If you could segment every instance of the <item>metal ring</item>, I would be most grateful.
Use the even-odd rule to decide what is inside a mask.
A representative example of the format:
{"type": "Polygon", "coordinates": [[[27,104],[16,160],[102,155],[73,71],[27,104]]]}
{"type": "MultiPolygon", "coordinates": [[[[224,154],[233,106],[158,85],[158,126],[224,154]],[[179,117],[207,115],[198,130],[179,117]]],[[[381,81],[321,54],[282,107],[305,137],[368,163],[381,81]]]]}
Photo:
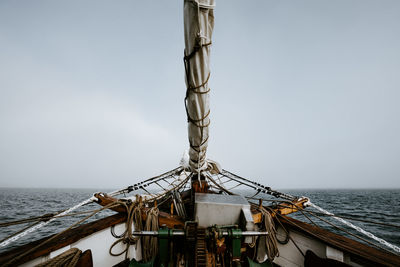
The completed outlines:
{"type": "Polygon", "coordinates": [[[289,231],[288,229],[284,229],[286,234],[285,240],[282,241],[278,239],[277,233],[276,231],[275,237],[276,235],[276,239],[279,244],[284,245],[288,243],[289,241],[289,231]]]}
{"type": "Polygon", "coordinates": [[[115,225],[112,225],[110,228],[111,233],[113,237],[118,239],[124,237],[124,236],[126,232],[126,229],[121,235],[117,235],[114,230],[115,229],[115,225]]]}

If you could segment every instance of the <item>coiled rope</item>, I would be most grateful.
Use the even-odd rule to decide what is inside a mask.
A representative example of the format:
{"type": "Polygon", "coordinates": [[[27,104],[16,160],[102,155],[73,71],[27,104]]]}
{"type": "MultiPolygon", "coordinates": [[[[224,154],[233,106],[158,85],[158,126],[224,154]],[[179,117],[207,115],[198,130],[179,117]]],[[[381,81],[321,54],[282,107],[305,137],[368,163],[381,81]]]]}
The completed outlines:
{"type": "Polygon", "coordinates": [[[132,236],[132,229],[134,214],[135,214],[133,211],[135,207],[136,202],[118,200],[113,203],[117,203],[125,207],[127,214],[127,220],[125,221],[126,227],[124,232],[119,239],[112,244],[109,250],[109,254],[112,256],[119,256],[125,253],[125,258],[127,258],[130,245],[136,243],[137,239],[134,239],[136,238],[132,236]],[[121,242],[127,245],[126,246],[124,250],[118,253],[115,253],[112,251],[115,245],[122,243],[121,242]]]}
{"type": "MultiPolygon", "coordinates": [[[[144,236],[143,241],[143,258],[145,262],[150,261],[158,252],[158,241],[157,237],[144,236]]],[[[145,227],[144,231],[157,231],[159,230],[159,226],[158,221],[159,210],[157,207],[153,207],[148,211],[146,221],[145,227]]]]}
{"type": "Polygon", "coordinates": [[[31,253],[40,247],[57,238],[62,234],[69,230],[85,221],[99,212],[103,210],[115,207],[121,205],[118,203],[114,202],[105,206],[98,210],[96,210],[84,218],[73,224],[69,227],[62,231],[57,234],[54,235],[42,242],[36,246],[17,256],[12,259],[6,263],[5,262],[4,267],[7,266],[15,266],[14,262],[16,262],[30,253],[31,253]]]}
{"type": "Polygon", "coordinates": [[[73,267],[77,264],[82,253],[82,251],[77,248],[72,248],[55,257],[35,266],[36,267],[73,267]]]}
{"type": "Polygon", "coordinates": [[[270,213],[263,207],[259,207],[259,209],[263,216],[264,222],[265,232],[266,230],[269,234],[265,237],[265,243],[267,250],[267,254],[269,261],[273,261],[276,256],[279,256],[279,252],[277,242],[276,233],[277,233],[273,219],[270,213]]]}

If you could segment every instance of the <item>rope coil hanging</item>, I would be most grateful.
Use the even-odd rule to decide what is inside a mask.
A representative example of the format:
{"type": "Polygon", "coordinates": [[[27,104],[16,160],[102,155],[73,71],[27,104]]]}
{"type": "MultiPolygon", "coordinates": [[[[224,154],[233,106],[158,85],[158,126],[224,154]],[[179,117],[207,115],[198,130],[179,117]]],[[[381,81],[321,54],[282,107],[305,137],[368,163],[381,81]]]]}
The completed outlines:
{"type": "MultiPolygon", "coordinates": [[[[158,252],[158,238],[156,237],[145,236],[143,239],[143,260],[146,262],[151,260],[158,252]]],[[[153,207],[148,211],[145,225],[144,230],[147,231],[158,231],[159,229],[158,218],[159,214],[159,210],[157,207],[153,207]]]]}
{"type": "Polygon", "coordinates": [[[265,236],[265,243],[267,255],[269,260],[273,261],[276,256],[279,256],[279,252],[277,243],[278,243],[276,236],[277,232],[275,226],[272,216],[264,207],[259,207],[259,209],[263,216],[264,227],[265,229],[269,234],[270,235],[265,236]]]}

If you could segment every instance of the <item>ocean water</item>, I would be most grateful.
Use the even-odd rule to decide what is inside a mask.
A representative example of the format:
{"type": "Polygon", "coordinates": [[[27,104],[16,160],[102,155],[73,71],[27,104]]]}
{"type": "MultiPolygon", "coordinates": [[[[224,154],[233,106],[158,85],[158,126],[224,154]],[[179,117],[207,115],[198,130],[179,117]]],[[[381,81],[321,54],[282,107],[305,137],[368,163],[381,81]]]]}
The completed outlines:
{"type": "MultiPolygon", "coordinates": [[[[312,202],[337,215],[378,222],[400,226],[400,190],[363,190],[358,190],[280,190],[284,192],[298,196],[308,196],[312,202]]],[[[108,192],[113,191],[108,189],[30,189],[0,188],[0,223],[23,219],[64,210],[75,205],[88,198],[95,192],[108,192]]],[[[0,253],[12,248],[58,232],[87,215],[77,215],[75,216],[61,218],[5,247],[0,248],[0,253]]],[[[400,246],[400,228],[380,225],[364,222],[351,221],[352,223],[365,229],[395,245],[400,246]]],[[[0,227],[0,241],[30,224],[26,224],[4,227],[0,227]]],[[[308,214],[317,225],[329,230],[340,234],[344,234],[333,227],[308,214]]],[[[89,222],[115,213],[112,211],[104,211],[90,218],[89,222]]],[[[96,204],[89,204],[76,211],[87,211],[94,210],[100,207],[96,204]]],[[[291,217],[309,222],[301,213],[296,213],[291,217]]],[[[322,217],[345,229],[350,229],[328,217],[322,217]]],[[[307,208],[311,211],[317,211],[307,208]]]]}

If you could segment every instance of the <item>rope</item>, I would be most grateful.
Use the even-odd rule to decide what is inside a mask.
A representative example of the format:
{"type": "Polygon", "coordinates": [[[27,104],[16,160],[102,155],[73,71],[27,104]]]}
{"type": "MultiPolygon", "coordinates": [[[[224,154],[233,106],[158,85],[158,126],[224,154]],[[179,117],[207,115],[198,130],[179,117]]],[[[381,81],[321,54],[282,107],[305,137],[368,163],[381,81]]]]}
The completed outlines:
{"type": "MultiPolygon", "coordinates": [[[[46,214],[41,216],[33,217],[28,218],[19,220],[11,221],[3,223],[0,223],[0,227],[6,227],[14,225],[23,224],[30,222],[34,222],[38,223],[41,221],[46,221],[57,215],[59,213],[53,213],[49,214],[46,214]]],[[[57,218],[60,218],[73,216],[87,214],[92,212],[96,210],[89,210],[87,211],[77,212],[73,212],[68,214],[62,215],[58,215],[57,218]]],[[[61,213],[62,211],[58,212],[61,213]]]]}
{"type": "Polygon", "coordinates": [[[36,267],[73,267],[77,264],[82,253],[82,251],[77,248],[72,248],[55,257],[35,266],[36,267]]]}
{"type": "Polygon", "coordinates": [[[41,243],[34,247],[19,255],[7,262],[4,266],[13,266],[13,262],[14,263],[22,258],[27,255],[34,251],[38,248],[46,244],[55,239],[69,230],[85,221],[99,212],[103,210],[118,206],[121,204],[119,204],[114,202],[105,206],[100,209],[93,212],[84,218],[73,224],[71,226],[47,239],[41,243]]]}
{"type": "MultiPolygon", "coordinates": [[[[70,213],[78,208],[86,205],[93,202],[95,199],[93,196],[72,207],[57,214],[47,214],[39,217],[35,217],[13,222],[8,222],[0,225],[2,227],[8,226],[16,224],[29,222],[32,221],[41,221],[40,223],[34,224],[18,232],[13,234],[7,238],[2,240],[0,244],[0,247],[4,247],[17,240],[45,226],[55,220],[62,217],[70,216],[69,213],[70,213]]],[[[110,196],[113,196],[132,191],[134,186],[129,186],[129,187],[109,193],[110,196]]],[[[160,176],[176,171],[180,171],[180,167],[177,168],[160,176]]],[[[74,215],[87,213],[92,211],[87,211],[89,212],[75,213],[74,215]]],[[[104,209],[94,210],[94,214],[104,209]]],[[[149,180],[157,178],[156,176],[152,178],[148,179],[149,180]]]]}
{"type": "MultiPolygon", "coordinates": [[[[141,209],[142,207],[141,202],[138,203],[140,204],[136,206],[133,211],[134,226],[134,230],[137,231],[142,231],[143,229],[142,217],[141,213],[141,209]]],[[[134,238],[135,242],[135,249],[137,249],[137,245],[141,242],[141,237],[139,236],[134,238]]]]}
{"type": "Polygon", "coordinates": [[[39,229],[60,217],[65,215],[84,205],[85,205],[93,201],[93,197],[91,197],[76,205],[56,215],[47,221],[37,224],[21,233],[7,239],[1,243],[0,242],[0,247],[4,247],[26,235],[35,231],[39,229]]]}
{"type": "Polygon", "coordinates": [[[264,208],[263,207],[259,207],[260,212],[263,214],[265,231],[269,233],[266,237],[266,242],[267,254],[269,261],[273,261],[276,256],[279,256],[279,252],[277,243],[276,234],[277,233],[273,219],[270,213],[264,208]]]}
{"type": "MultiPolygon", "coordinates": [[[[145,236],[143,242],[143,258],[144,262],[150,261],[158,252],[158,242],[157,237],[155,237],[145,236]]],[[[145,227],[144,231],[157,231],[159,230],[159,226],[158,221],[159,210],[157,207],[153,207],[148,211],[146,221],[145,227]]]]}
{"type": "Polygon", "coordinates": [[[288,200],[292,201],[296,199],[298,199],[298,197],[292,196],[288,194],[284,193],[271,189],[271,187],[267,187],[263,185],[247,179],[239,176],[235,174],[223,169],[221,173],[221,175],[239,183],[243,183],[242,184],[254,189],[255,190],[271,195],[277,198],[287,199],[288,200]]]}
{"type": "Polygon", "coordinates": [[[129,248],[131,244],[135,244],[136,248],[139,238],[132,236],[132,226],[135,225],[135,231],[141,230],[141,220],[142,222],[140,209],[142,206],[140,201],[139,204],[135,205],[138,202],[135,202],[118,200],[113,203],[117,203],[125,207],[127,214],[127,220],[125,221],[126,227],[124,232],[119,239],[116,240],[111,246],[108,253],[112,256],[119,256],[125,253],[125,259],[128,258],[128,254],[129,248]],[[122,243],[127,244],[124,250],[118,253],[113,253],[112,251],[115,245],[122,243]]]}
{"type": "Polygon", "coordinates": [[[337,217],[332,213],[308,201],[307,204],[308,205],[316,209],[325,214],[330,216],[340,222],[348,226],[365,235],[374,240],[398,253],[400,253],[400,248],[388,242],[361,228],[341,218],[337,217]]]}
{"type": "Polygon", "coordinates": [[[392,252],[388,249],[382,247],[356,234],[352,233],[349,231],[330,222],[317,215],[316,214],[309,211],[306,211],[320,220],[340,231],[342,231],[350,236],[354,236],[353,237],[362,241],[378,249],[380,249],[390,253],[392,252]]]}
{"type": "MultiPolygon", "coordinates": [[[[289,234],[288,230],[285,228],[281,222],[278,217],[282,217],[280,218],[285,219],[283,216],[272,209],[268,207],[265,207],[269,209],[271,213],[274,213],[276,219],[279,224],[285,232],[287,235],[287,236],[293,243],[302,256],[305,257],[305,254],[303,252],[294,240],[289,234]]],[[[297,224],[293,223],[293,224],[297,226],[297,224]]]]}
{"type": "Polygon", "coordinates": [[[331,217],[337,217],[345,219],[357,221],[362,222],[379,225],[390,227],[399,228],[400,230],[400,225],[391,224],[387,223],[378,222],[369,220],[362,219],[349,217],[350,216],[345,216],[334,214],[336,215],[331,215],[323,213],[313,212],[307,211],[310,213],[312,213],[316,215],[319,215],[331,217]]]}

